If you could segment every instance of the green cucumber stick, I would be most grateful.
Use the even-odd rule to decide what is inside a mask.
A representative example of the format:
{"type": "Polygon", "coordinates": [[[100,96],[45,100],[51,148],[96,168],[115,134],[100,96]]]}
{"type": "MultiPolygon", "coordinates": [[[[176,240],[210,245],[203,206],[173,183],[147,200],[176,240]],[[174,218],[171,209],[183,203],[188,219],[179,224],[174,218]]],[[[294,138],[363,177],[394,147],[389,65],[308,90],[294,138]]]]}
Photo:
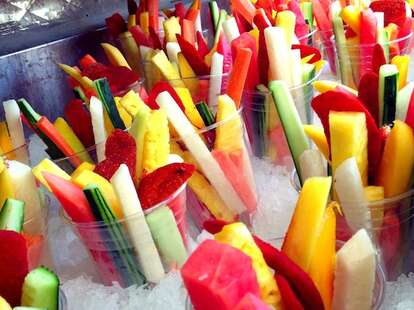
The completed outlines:
{"type": "Polygon", "coordinates": [[[227,17],[227,13],[226,10],[222,9],[223,10],[220,10],[219,20],[218,20],[215,34],[214,43],[215,44],[219,41],[220,35],[222,31],[222,25],[224,21],[225,21],[227,17]]]}
{"type": "Polygon", "coordinates": [[[210,14],[211,19],[214,32],[218,31],[217,30],[217,26],[219,18],[220,12],[217,2],[214,0],[213,0],[209,2],[210,14]]]}
{"type": "Polygon", "coordinates": [[[388,64],[380,66],[379,77],[378,97],[379,107],[379,124],[384,125],[391,124],[395,120],[396,112],[396,107],[398,90],[399,80],[399,72],[397,66],[388,64]]]}
{"type": "Polygon", "coordinates": [[[17,200],[9,198],[8,197],[0,210],[0,230],[10,230],[19,233],[22,231],[24,219],[24,209],[25,205],[24,201],[17,200]]]}
{"type": "Polygon", "coordinates": [[[196,104],[196,108],[204,122],[205,126],[209,126],[213,124],[214,122],[214,117],[208,105],[203,101],[200,102],[196,104]]]}
{"type": "Polygon", "coordinates": [[[313,10],[312,6],[312,2],[305,1],[300,4],[301,10],[303,14],[305,20],[309,27],[309,31],[313,31],[314,26],[313,19],[313,14],[312,10],[313,10]]]}
{"type": "Polygon", "coordinates": [[[310,148],[308,140],[304,131],[302,123],[289,89],[285,81],[278,80],[270,82],[269,86],[281,123],[283,127],[288,144],[299,178],[301,184],[302,184],[302,180],[300,172],[301,171],[299,161],[300,157],[304,151],[310,148]]]}

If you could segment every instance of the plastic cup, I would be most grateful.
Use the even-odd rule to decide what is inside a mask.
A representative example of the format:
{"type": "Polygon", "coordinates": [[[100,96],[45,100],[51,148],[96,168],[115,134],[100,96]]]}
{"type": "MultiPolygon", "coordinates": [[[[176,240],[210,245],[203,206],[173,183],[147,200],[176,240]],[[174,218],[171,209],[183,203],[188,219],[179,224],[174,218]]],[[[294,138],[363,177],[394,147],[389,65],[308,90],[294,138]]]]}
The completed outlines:
{"type": "MultiPolygon", "coordinates": [[[[372,61],[372,54],[375,44],[360,44],[356,45],[340,44],[332,36],[331,41],[335,47],[335,58],[337,78],[344,84],[350,87],[357,88],[362,75],[360,71],[361,66],[371,65],[372,61]],[[343,72],[345,68],[349,68],[348,72],[343,72]],[[339,51],[345,51],[345,53],[339,53],[339,51]]],[[[393,40],[383,46],[389,48],[389,57],[388,62],[390,62],[393,57],[397,55],[407,55],[411,53],[413,46],[413,32],[404,37],[393,40]]]]}
{"type": "MultiPolygon", "coordinates": [[[[72,229],[85,246],[94,264],[103,284],[111,286],[114,281],[125,287],[135,284],[139,284],[131,274],[131,268],[137,272],[141,272],[142,270],[138,262],[137,255],[146,246],[142,243],[142,248],[135,248],[127,229],[127,224],[136,226],[137,231],[142,231],[142,223],[144,217],[138,214],[119,220],[109,223],[102,222],[82,223],[77,223],[68,218],[64,212],[60,212],[64,221],[70,225],[72,229]],[[125,255],[129,255],[130,259],[127,264],[124,259],[125,255]],[[115,237],[113,233],[114,228],[119,232],[115,237]]],[[[173,211],[176,227],[184,246],[187,242],[186,213],[186,183],[174,193],[164,201],[144,211],[145,217],[162,207],[167,206],[173,211]]],[[[155,236],[165,235],[167,231],[163,232],[165,226],[159,226],[156,231],[151,230],[152,237],[145,236],[149,243],[153,237],[159,253],[158,243],[162,240],[157,240],[155,236]]],[[[177,267],[179,263],[166,260],[162,257],[165,272],[177,267]]]]}
{"type": "MultiPolygon", "coordinates": [[[[254,91],[245,91],[242,99],[243,111],[243,115],[254,155],[260,158],[266,157],[276,164],[280,164],[292,166],[291,156],[282,125],[280,121],[272,95],[269,91],[264,92],[254,91]]],[[[320,70],[316,76],[311,80],[304,84],[290,88],[290,90],[300,117],[303,124],[312,124],[314,121],[314,113],[310,105],[315,93],[311,83],[318,80],[320,75],[323,70],[320,70]]]]}
{"type": "Polygon", "coordinates": [[[3,150],[4,152],[2,154],[0,150],[0,157],[2,157],[7,160],[16,160],[25,164],[28,165],[30,164],[29,152],[28,148],[28,144],[25,144],[17,148],[9,150],[3,150]]]}

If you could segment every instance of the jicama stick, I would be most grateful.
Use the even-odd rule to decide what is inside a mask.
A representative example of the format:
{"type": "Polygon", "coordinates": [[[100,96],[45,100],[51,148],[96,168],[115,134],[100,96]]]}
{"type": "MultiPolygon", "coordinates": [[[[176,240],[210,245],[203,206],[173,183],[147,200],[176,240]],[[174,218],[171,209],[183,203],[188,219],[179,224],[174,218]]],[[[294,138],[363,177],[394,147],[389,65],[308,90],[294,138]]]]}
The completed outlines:
{"type": "Polygon", "coordinates": [[[181,51],[181,49],[178,43],[176,42],[167,42],[166,47],[167,55],[170,62],[174,62],[178,64],[178,56],[177,56],[181,51]]]}
{"type": "Polygon", "coordinates": [[[111,179],[111,183],[120,202],[131,242],[135,250],[139,263],[142,268],[145,278],[152,283],[158,283],[164,276],[164,269],[159,255],[144,216],[139,199],[127,166],[122,163],[111,179]]]}
{"type": "Polygon", "coordinates": [[[396,105],[396,112],[395,119],[402,120],[400,121],[405,121],[410,101],[414,88],[414,82],[410,82],[410,83],[404,86],[398,93],[396,105]]]}
{"type": "Polygon", "coordinates": [[[295,32],[296,15],[291,11],[287,10],[286,11],[282,11],[277,13],[276,18],[275,25],[284,29],[286,38],[286,41],[289,48],[292,44],[293,39],[295,32]]]}
{"type": "Polygon", "coordinates": [[[235,39],[240,36],[240,34],[236,21],[234,17],[230,17],[223,23],[223,27],[224,33],[226,37],[228,43],[231,44],[231,42],[235,39]]]}
{"type": "Polygon", "coordinates": [[[229,81],[228,86],[227,92],[229,96],[233,99],[235,103],[237,108],[240,106],[242,94],[243,93],[244,85],[246,80],[251,58],[252,57],[252,53],[249,49],[245,48],[239,48],[236,53],[236,57],[234,62],[233,67],[229,81]]]}
{"type": "Polygon", "coordinates": [[[341,163],[336,170],[334,175],[335,189],[337,195],[347,222],[351,229],[355,231],[361,228],[367,228],[371,227],[370,222],[370,216],[365,195],[360,173],[358,167],[355,157],[350,157],[341,163]]]}
{"type": "Polygon", "coordinates": [[[241,200],[217,163],[204,143],[196,132],[191,124],[168,92],[162,92],[156,99],[157,103],[166,110],[169,120],[173,125],[196,160],[203,173],[214,187],[228,207],[240,214],[245,211],[245,206],[241,200]]]}
{"type": "Polygon", "coordinates": [[[286,37],[285,33],[283,29],[279,27],[268,27],[264,31],[269,60],[270,76],[270,80],[284,80],[290,87],[292,78],[291,77],[292,74],[290,70],[290,48],[287,44],[286,37]]]}
{"type": "Polygon", "coordinates": [[[107,136],[104,123],[104,115],[103,106],[101,101],[95,97],[92,97],[90,101],[90,110],[92,121],[94,137],[96,146],[96,150],[98,162],[104,161],[105,157],[105,143],[107,136]]]}
{"type": "MultiPolygon", "coordinates": [[[[307,81],[302,81],[302,70],[301,57],[300,50],[296,49],[295,49],[291,51],[290,58],[290,62],[291,66],[290,66],[292,74],[292,86],[298,86],[304,83],[309,82],[307,81]]],[[[304,104],[304,102],[298,102],[295,104],[304,104]]]]}
{"type": "Polygon", "coordinates": [[[302,179],[305,181],[309,178],[314,177],[320,177],[327,176],[326,169],[326,163],[323,158],[319,150],[309,149],[311,150],[306,150],[300,155],[299,159],[302,179]]]}
{"type": "Polygon", "coordinates": [[[221,92],[222,80],[223,66],[224,56],[217,52],[215,52],[212,57],[212,60],[210,74],[209,94],[208,101],[208,105],[211,107],[216,107],[217,103],[217,99],[221,92]]]}

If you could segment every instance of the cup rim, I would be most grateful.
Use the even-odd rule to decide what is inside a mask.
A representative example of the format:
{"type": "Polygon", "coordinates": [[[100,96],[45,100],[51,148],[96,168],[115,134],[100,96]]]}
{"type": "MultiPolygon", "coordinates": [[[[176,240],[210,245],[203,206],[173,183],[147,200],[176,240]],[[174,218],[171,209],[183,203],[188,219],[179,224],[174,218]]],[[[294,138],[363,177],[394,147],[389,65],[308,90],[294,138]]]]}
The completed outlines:
{"type": "MultiPolygon", "coordinates": [[[[104,228],[109,226],[115,223],[119,223],[122,224],[129,220],[142,216],[141,214],[137,213],[121,219],[117,219],[114,221],[108,224],[103,221],[98,221],[83,223],[85,222],[74,222],[66,213],[61,206],[59,212],[63,220],[67,223],[74,226],[79,229],[95,229],[104,228]]],[[[186,192],[185,191],[188,181],[187,181],[179,187],[174,193],[164,200],[153,206],[147,209],[143,210],[143,214],[144,216],[151,213],[156,209],[161,207],[167,205],[181,194],[186,192]]]]}
{"type": "Polygon", "coordinates": [[[25,143],[16,148],[13,149],[6,152],[0,154],[0,158],[1,157],[8,160],[9,156],[13,154],[15,152],[24,149],[28,150],[29,146],[29,141],[27,140],[25,140],[25,143]]]}
{"type": "Polygon", "coordinates": [[[315,28],[311,31],[307,33],[307,34],[297,38],[300,41],[304,39],[310,38],[311,37],[317,33],[318,31],[317,27],[313,27],[315,28]]]}
{"type": "Polygon", "coordinates": [[[118,97],[122,96],[122,94],[126,95],[129,91],[133,90],[134,87],[139,86],[144,87],[145,80],[143,77],[139,77],[136,81],[127,86],[126,87],[125,89],[121,90],[116,93],[112,93],[113,97],[118,97]]]}
{"type": "Polygon", "coordinates": [[[366,48],[373,47],[377,44],[379,44],[382,46],[386,45],[397,44],[401,42],[409,39],[413,37],[413,29],[411,32],[403,37],[399,38],[389,41],[385,44],[384,45],[377,42],[372,44],[338,44],[335,38],[335,34],[334,36],[333,34],[330,40],[335,46],[350,48],[356,48],[360,49],[365,47],[366,48]]]}

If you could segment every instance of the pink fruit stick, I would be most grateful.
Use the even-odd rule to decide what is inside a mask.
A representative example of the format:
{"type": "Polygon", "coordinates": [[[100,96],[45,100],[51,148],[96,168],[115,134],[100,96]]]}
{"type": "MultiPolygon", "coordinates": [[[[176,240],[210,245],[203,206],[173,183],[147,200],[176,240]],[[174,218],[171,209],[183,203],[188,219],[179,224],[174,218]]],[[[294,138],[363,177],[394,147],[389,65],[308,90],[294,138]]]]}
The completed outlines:
{"type": "Polygon", "coordinates": [[[372,72],[372,54],[376,41],[377,25],[377,21],[376,17],[371,9],[361,11],[360,42],[361,46],[360,51],[360,78],[368,72],[372,72]]]}

